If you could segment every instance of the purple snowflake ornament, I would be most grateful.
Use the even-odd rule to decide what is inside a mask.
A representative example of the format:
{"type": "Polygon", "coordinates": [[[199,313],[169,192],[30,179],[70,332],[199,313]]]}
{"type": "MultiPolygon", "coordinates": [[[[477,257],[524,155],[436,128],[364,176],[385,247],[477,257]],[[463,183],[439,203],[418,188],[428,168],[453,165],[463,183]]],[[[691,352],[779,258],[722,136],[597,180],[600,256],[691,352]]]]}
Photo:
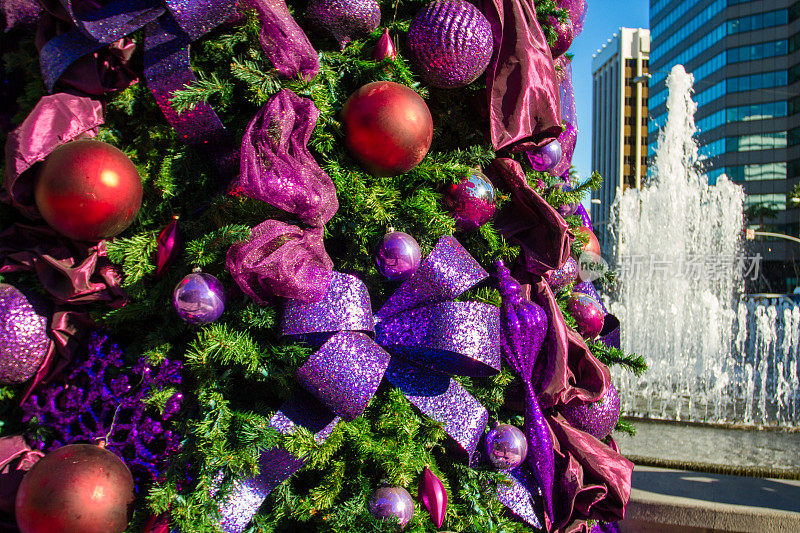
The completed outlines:
{"type": "Polygon", "coordinates": [[[47,452],[68,444],[104,441],[106,447],[124,460],[133,474],[137,489],[144,483],[160,480],[171,455],[180,449],[181,435],[170,429],[170,420],[179,412],[183,396],[179,391],[182,366],[180,362],[166,360],[156,367],[151,365],[142,357],[131,367],[126,366],[121,349],[104,334],[95,332],[91,335],[84,350],[75,359],[72,370],[63,381],[55,381],[40,389],[23,403],[23,422],[35,421],[37,425],[46,429],[51,438],[44,440],[37,436],[29,439],[33,448],[47,452]],[[165,390],[174,390],[161,411],[149,401],[153,394],[165,390]]]}

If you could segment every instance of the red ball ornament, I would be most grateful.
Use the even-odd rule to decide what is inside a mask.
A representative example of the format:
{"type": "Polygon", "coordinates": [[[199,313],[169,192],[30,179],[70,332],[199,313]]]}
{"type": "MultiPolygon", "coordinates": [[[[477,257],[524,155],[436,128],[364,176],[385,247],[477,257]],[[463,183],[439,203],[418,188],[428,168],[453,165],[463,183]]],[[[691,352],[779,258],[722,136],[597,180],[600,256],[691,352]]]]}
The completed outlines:
{"type": "Polygon", "coordinates": [[[357,160],[371,173],[378,176],[395,176],[409,171],[421,162],[431,145],[433,130],[432,118],[426,103],[416,92],[401,84],[385,81],[380,81],[365,85],[352,94],[345,104],[342,113],[342,118],[345,129],[345,144],[357,160]]]}
{"type": "Polygon", "coordinates": [[[44,161],[35,186],[35,196],[36,204],[45,221],[58,232],[72,239],[94,242],[117,235],[127,228],[137,216],[142,201],[142,185],[137,169],[126,155],[115,147],[103,142],[91,140],[80,140],[65,144],[55,149],[44,161]]]}
{"type": "Polygon", "coordinates": [[[122,533],[130,520],[134,498],[134,486],[131,474],[124,462],[112,452],[97,446],[85,444],[74,444],[59,448],[45,456],[25,475],[17,493],[15,507],[16,520],[21,533],[122,533]]]}
{"type": "Polygon", "coordinates": [[[598,256],[602,256],[601,249],[599,241],[596,236],[592,230],[586,227],[579,228],[584,232],[588,233],[589,239],[588,243],[583,246],[582,252],[590,252],[595,254],[598,256]]]}

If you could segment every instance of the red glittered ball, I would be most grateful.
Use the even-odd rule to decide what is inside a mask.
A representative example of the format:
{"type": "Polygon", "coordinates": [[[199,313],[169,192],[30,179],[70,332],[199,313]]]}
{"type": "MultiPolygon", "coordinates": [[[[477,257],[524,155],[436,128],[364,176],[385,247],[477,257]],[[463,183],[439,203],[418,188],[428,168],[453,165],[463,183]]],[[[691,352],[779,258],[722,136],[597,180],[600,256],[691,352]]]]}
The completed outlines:
{"type": "Polygon", "coordinates": [[[134,486],[131,474],[124,462],[112,452],[97,446],[85,444],[74,444],[59,448],[45,456],[24,476],[17,493],[15,505],[15,514],[20,533],[122,533],[126,528],[131,515],[134,498],[134,486]]]}
{"type": "Polygon", "coordinates": [[[345,104],[342,113],[342,118],[345,129],[345,144],[357,160],[371,173],[378,176],[393,176],[407,172],[419,164],[427,153],[432,141],[433,129],[432,117],[426,103],[416,92],[401,84],[385,81],[380,81],[365,85],[352,94],[345,104]]]}
{"type": "Polygon", "coordinates": [[[135,166],[125,154],[115,147],[103,142],[91,140],[81,140],[70,142],[55,149],[44,161],[35,186],[36,205],[46,222],[59,233],[76,240],[94,242],[117,235],[123,231],[133,222],[141,206],[142,194],[141,180],[135,166]]]}

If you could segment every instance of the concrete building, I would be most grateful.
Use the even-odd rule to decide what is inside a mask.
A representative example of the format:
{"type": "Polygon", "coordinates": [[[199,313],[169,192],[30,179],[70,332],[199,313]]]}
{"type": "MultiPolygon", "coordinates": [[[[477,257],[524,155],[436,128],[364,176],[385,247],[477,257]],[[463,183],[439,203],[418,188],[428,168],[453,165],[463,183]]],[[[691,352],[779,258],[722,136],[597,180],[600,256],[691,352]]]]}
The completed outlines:
{"type": "Polygon", "coordinates": [[[607,222],[611,205],[617,194],[630,187],[641,187],[643,178],[647,175],[648,88],[647,80],[650,46],[649,29],[622,28],[594,55],[592,64],[593,86],[592,169],[601,173],[605,180],[602,189],[593,192],[591,215],[594,222],[595,232],[603,248],[608,249],[609,238],[607,222]]]}
{"type": "MultiPolygon", "coordinates": [[[[745,188],[747,207],[770,207],[778,212],[776,217],[752,217],[751,224],[764,223],[768,231],[798,236],[798,204],[787,198],[787,194],[800,179],[800,74],[800,24],[797,20],[800,4],[794,0],[650,0],[651,54],[649,153],[654,153],[659,127],[663,127],[666,117],[666,77],[673,65],[682,64],[695,78],[695,100],[699,106],[695,116],[702,155],[707,156],[706,171],[712,184],[722,173],[745,188]]],[[[794,258],[800,259],[800,248],[794,243],[783,240],[759,241],[749,244],[748,253],[762,253],[764,278],[754,290],[774,292],[789,291],[798,284],[798,267],[794,258]]]]}

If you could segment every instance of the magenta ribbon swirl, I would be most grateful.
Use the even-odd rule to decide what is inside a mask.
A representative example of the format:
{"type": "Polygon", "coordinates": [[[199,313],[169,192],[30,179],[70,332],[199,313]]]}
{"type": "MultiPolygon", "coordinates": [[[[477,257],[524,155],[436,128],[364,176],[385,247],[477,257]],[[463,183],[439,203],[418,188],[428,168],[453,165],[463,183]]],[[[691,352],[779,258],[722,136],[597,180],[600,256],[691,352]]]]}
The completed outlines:
{"type": "Polygon", "coordinates": [[[253,228],[249,240],[232,245],[226,257],[227,268],[241,289],[256,301],[263,304],[277,296],[309,302],[318,301],[325,295],[330,283],[333,264],[325,249],[323,241],[324,226],[338,210],[335,186],[330,178],[319,166],[308,149],[307,145],[320,113],[311,100],[300,97],[285,88],[271,98],[249,123],[242,140],[240,175],[232,185],[230,194],[244,196],[265,202],[299,219],[296,224],[275,220],[268,220],[253,228]]]}
{"type": "MultiPolygon", "coordinates": [[[[329,289],[321,301],[311,304],[295,300],[287,301],[281,330],[286,337],[322,346],[297,372],[297,380],[305,390],[289,399],[271,420],[271,425],[286,435],[299,424],[314,432],[318,441],[324,441],[340,419],[353,420],[363,412],[384,378],[403,392],[420,411],[442,424],[445,430],[459,445],[465,458],[472,457],[487,425],[489,412],[450,375],[488,376],[500,371],[501,360],[499,308],[474,301],[456,302],[452,300],[469,288],[487,278],[488,274],[453,237],[445,236],[437,244],[412,277],[403,283],[380,310],[373,314],[366,286],[358,278],[334,271],[329,289]]],[[[305,461],[275,447],[261,455],[260,475],[237,484],[233,493],[220,508],[222,529],[227,533],[238,533],[244,529],[268,494],[303,465],[305,461]]]]}

